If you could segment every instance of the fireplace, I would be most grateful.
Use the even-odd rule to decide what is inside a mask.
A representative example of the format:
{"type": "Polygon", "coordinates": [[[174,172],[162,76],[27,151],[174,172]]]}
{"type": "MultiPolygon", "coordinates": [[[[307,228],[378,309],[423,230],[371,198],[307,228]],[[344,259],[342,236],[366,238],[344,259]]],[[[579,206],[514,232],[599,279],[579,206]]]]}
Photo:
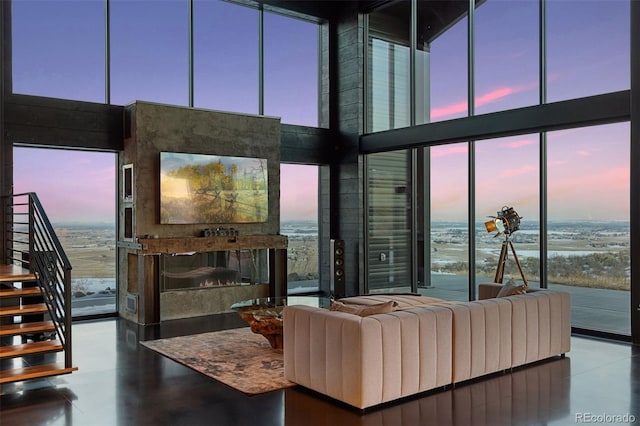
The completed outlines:
{"type": "Polygon", "coordinates": [[[193,252],[164,254],[160,256],[159,270],[160,292],[169,291],[256,284],[269,282],[268,259],[267,249],[257,249],[253,250],[245,249],[241,250],[206,252],[193,252]]]}

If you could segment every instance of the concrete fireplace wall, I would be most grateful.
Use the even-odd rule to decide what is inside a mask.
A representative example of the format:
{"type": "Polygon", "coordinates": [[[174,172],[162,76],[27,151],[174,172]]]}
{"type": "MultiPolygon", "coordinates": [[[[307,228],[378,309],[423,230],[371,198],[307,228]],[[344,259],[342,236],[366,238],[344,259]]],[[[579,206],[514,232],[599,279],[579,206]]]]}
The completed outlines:
{"type": "MultiPolygon", "coordinates": [[[[279,192],[280,188],[280,118],[246,115],[158,104],[138,101],[125,108],[124,150],[118,158],[122,181],[123,169],[130,166],[132,178],[132,195],[126,198],[121,181],[119,187],[119,271],[120,289],[119,296],[120,316],[141,323],[139,308],[149,307],[149,295],[156,291],[147,287],[157,284],[157,271],[152,270],[154,262],[142,261],[135,247],[138,238],[149,236],[160,238],[189,237],[198,237],[204,228],[233,227],[242,235],[274,235],[279,233],[280,225],[279,192]],[[173,152],[259,158],[267,159],[268,187],[268,218],[265,223],[160,224],[160,152],[173,152]],[[137,298],[137,308],[133,309],[132,298],[137,298]]],[[[211,291],[188,291],[174,297],[163,293],[161,302],[171,318],[193,316],[216,312],[205,312],[195,306],[220,306],[217,301],[202,301],[208,297],[219,299],[214,293],[218,288],[211,291]]],[[[259,294],[250,297],[264,296],[264,288],[255,287],[259,294]]]]}
{"type": "Polygon", "coordinates": [[[246,224],[209,224],[235,228],[245,235],[277,234],[280,226],[279,198],[280,140],[280,122],[278,118],[245,115],[156,104],[144,102],[136,102],[126,108],[127,120],[130,124],[130,135],[126,134],[122,164],[133,164],[135,208],[135,235],[158,235],[162,237],[174,237],[197,236],[206,225],[161,225],[159,218],[159,159],[161,151],[261,158],[267,159],[269,191],[268,210],[269,214],[267,222],[246,224]]]}

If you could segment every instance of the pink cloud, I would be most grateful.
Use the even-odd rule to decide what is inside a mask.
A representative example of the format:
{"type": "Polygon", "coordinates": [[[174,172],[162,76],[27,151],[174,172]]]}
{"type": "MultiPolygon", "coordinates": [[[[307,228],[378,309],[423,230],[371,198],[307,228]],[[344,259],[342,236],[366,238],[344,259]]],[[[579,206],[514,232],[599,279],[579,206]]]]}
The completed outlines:
{"type": "Polygon", "coordinates": [[[467,197],[467,193],[465,192],[439,191],[441,192],[438,194],[433,196],[431,201],[433,210],[439,212],[437,213],[442,213],[442,210],[447,210],[453,207],[455,210],[466,211],[467,197]]]}
{"type": "Polygon", "coordinates": [[[439,108],[433,108],[431,112],[431,118],[440,118],[460,113],[467,111],[467,101],[462,101],[464,102],[459,102],[454,104],[439,108]]]}
{"type": "Polygon", "coordinates": [[[491,103],[517,92],[517,88],[503,87],[505,88],[500,88],[478,97],[476,97],[476,107],[491,103]]]}
{"type": "Polygon", "coordinates": [[[590,173],[574,175],[560,181],[553,181],[558,184],[549,186],[549,204],[550,216],[561,215],[577,219],[609,218],[619,220],[628,220],[629,196],[629,181],[630,171],[629,167],[614,167],[595,174],[590,173]]]}
{"type": "Polygon", "coordinates": [[[508,178],[522,175],[537,171],[537,167],[536,167],[529,165],[524,165],[518,168],[506,169],[499,175],[502,177],[508,178]]]}
{"type": "Polygon", "coordinates": [[[468,154],[468,144],[456,144],[454,145],[447,145],[443,146],[435,147],[431,149],[431,158],[437,158],[460,154],[468,154]]]}
{"type": "Polygon", "coordinates": [[[630,171],[629,167],[614,167],[595,174],[590,173],[585,176],[577,176],[574,184],[577,188],[581,182],[580,186],[587,187],[590,192],[594,191],[601,191],[603,193],[612,188],[629,188],[630,171]]]}
{"type": "MultiPolygon", "coordinates": [[[[494,102],[516,93],[536,87],[537,81],[517,86],[498,88],[475,98],[475,106],[478,107],[494,102]]],[[[467,101],[465,100],[442,107],[438,108],[433,108],[431,112],[431,117],[435,119],[444,117],[468,111],[467,110],[467,101]]]]}
{"type": "Polygon", "coordinates": [[[512,141],[505,144],[503,146],[510,148],[516,149],[525,146],[536,144],[536,141],[534,141],[527,139],[522,139],[520,140],[512,141]]]}
{"type": "Polygon", "coordinates": [[[576,153],[580,156],[586,157],[591,156],[591,152],[590,152],[586,150],[580,150],[576,153]]]}
{"type": "Polygon", "coordinates": [[[547,81],[555,81],[560,79],[562,74],[558,71],[554,71],[556,72],[551,72],[547,74],[547,81]]]}
{"type": "Polygon", "coordinates": [[[548,161],[548,167],[562,166],[568,163],[566,160],[551,160],[553,161],[548,161]]]}
{"type": "Polygon", "coordinates": [[[604,170],[596,174],[592,170],[587,173],[573,173],[562,180],[554,180],[554,183],[561,183],[557,185],[551,185],[550,192],[555,193],[578,192],[585,191],[591,194],[598,194],[597,198],[601,198],[614,188],[623,188],[628,191],[630,171],[629,167],[617,167],[604,170]]]}

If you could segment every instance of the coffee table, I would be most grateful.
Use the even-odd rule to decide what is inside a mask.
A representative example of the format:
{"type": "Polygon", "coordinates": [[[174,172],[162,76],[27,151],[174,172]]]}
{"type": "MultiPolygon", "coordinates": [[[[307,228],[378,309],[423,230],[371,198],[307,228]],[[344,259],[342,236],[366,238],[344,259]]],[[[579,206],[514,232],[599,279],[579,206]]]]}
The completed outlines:
{"type": "Polygon", "coordinates": [[[251,299],[232,304],[231,308],[239,314],[241,318],[247,322],[254,333],[263,335],[269,342],[272,348],[278,351],[283,351],[283,331],[282,310],[288,305],[306,305],[327,308],[330,306],[330,299],[325,297],[301,296],[290,296],[286,297],[275,297],[251,299]]]}

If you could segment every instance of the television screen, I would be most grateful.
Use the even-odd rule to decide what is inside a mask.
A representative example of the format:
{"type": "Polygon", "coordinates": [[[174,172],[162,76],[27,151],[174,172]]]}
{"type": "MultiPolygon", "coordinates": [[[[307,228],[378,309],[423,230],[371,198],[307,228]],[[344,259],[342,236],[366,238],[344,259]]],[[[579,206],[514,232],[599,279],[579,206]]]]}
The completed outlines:
{"type": "Polygon", "coordinates": [[[251,223],[268,221],[268,178],[267,159],[199,154],[160,152],[160,223],[165,224],[251,223]]]}

